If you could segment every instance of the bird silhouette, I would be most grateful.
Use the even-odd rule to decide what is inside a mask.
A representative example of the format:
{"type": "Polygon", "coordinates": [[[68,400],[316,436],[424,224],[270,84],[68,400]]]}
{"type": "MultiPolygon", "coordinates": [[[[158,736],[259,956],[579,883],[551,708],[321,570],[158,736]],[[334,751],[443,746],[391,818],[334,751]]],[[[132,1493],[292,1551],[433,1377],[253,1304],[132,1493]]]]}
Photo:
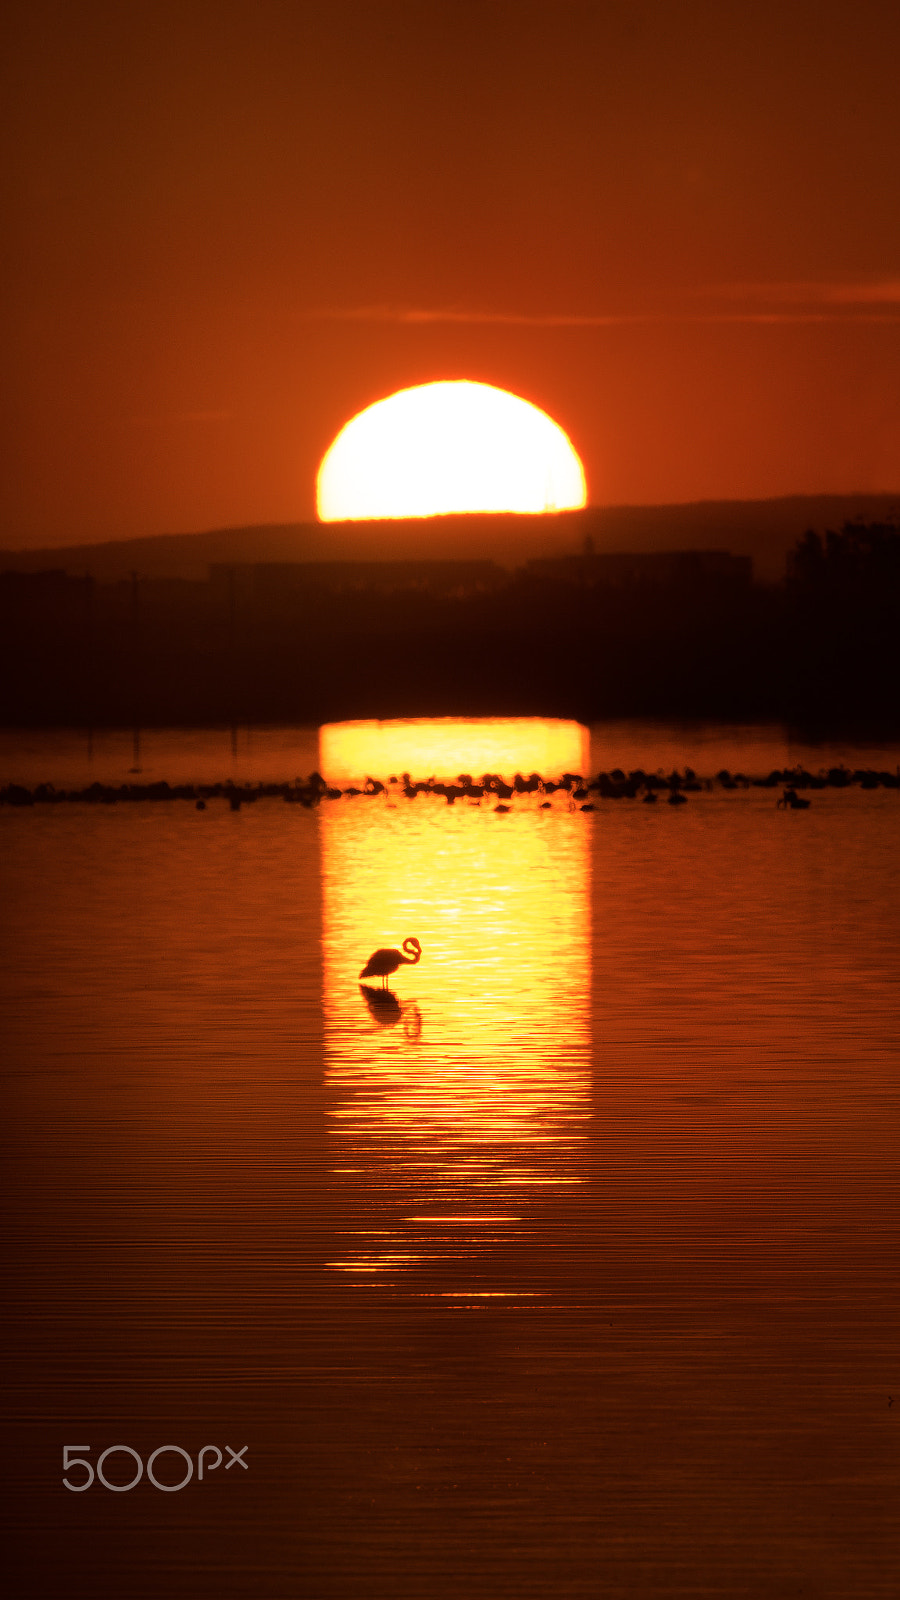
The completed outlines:
{"type": "Polygon", "coordinates": [[[782,797],[776,804],[777,808],[796,809],[808,809],[811,803],[809,799],[798,796],[795,789],[792,787],[784,789],[782,797]]]}
{"type": "Polygon", "coordinates": [[[402,951],[395,948],[380,948],[374,952],[359,975],[361,979],[372,977],[382,977],[382,988],[387,989],[387,976],[395,972],[402,964],[417,964],[421,957],[421,946],[417,938],[408,938],[403,941],[402,951]]]}

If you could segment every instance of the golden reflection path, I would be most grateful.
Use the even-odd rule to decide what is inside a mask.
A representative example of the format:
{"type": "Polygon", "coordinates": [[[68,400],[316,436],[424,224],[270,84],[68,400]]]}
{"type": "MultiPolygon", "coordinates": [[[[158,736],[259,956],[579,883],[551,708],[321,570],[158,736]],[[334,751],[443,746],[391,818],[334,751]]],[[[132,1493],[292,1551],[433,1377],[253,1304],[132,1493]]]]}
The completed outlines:
{"type": "MultiPolygon", "coordinates": [[[[540,811],[540,797],[526,797],[505,817],[477,804],[447,806],[441,797],[421,795],[414,801],[356,798],[332,802],[320,812],[323,883],[323,952],[326,1085],[342,1242],[332,1268],[378,1281],[416,1269],[428,1276],[421,1292],[460,1298],[526,1292],[514,1273],[494,1282],[494,1270],[513,1242],[526,1240],[539,1211],[583,1180],[590,1099],[590,963],[589,820],[579,812],[540,811]],[[412,934],[422,942],[422,963],[399,968],[387,993],[361,986],[358,975],[373,949],[399,945],[412,934]]],[[[486,766],[507,776],[510,766],[498,737],[486,766]]],[[[478,766],[461,746],[454,766],[478,766]]],[[[349,734],[343,748],[354,765],[349,734]]]]}
{"type": "Polygon", "coordinates": [[[534,771],[549,779],[569,772],[587,775],[590,762],[590,732],[583,724],[559,719],[520,718],[500,719],[474,718],[348,722],[323,725],[319,731],[320,770],[330,783],[350,783],[371,776],[382,780],[408,772],[416,779],[454,780],[464,772],[476,778],[495,771],[510,782],[517,771],[527,775],[534,771]]]}

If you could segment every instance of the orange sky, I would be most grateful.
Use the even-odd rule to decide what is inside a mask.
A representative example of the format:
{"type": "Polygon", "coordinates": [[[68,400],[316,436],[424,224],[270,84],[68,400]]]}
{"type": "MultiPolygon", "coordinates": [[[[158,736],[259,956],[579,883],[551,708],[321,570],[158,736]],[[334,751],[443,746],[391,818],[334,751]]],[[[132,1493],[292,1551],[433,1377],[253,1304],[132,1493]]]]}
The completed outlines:
{"type": "Polygon", "coordinates": [[[0,545],[10,547],[312,517],[316,465],[339,427],[356,411],[398,388],[439,378],[467,377],[514,390],[552,414],[582,454],[594,504],[900,489],[900,154],[896,91],[900,9],[881,0],[489,0],[135,0],[135,4],[10,0],[4,15],[5,215],[13,246],[3,255],[5,462],[0,545]]]}

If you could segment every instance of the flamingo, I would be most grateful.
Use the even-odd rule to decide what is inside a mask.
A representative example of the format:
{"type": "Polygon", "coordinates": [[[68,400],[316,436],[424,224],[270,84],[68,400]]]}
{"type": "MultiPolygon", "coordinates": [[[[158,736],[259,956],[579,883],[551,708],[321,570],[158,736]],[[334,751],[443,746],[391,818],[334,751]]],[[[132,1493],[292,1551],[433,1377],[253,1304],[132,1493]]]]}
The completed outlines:
{"type": "Polygon", "coordinates": [[[380,948],[374,952],[359,975],[361,979],[378,976],[382,977],[382,988],[387,989],[387,976],[393,973],[403,964],[417,964],[421,957],[421,946],[417,938],[408,938],[403,941],[402,951],[395,948],[380,948]]]}

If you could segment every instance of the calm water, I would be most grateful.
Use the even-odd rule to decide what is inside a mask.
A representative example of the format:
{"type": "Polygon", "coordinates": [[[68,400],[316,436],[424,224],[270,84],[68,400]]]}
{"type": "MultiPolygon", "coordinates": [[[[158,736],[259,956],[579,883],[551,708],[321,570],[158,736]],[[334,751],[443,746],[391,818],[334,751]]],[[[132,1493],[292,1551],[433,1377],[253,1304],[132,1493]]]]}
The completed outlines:
{"type": "MultiPolygon", "coordinates": [[[[777,811],[771,790],[703,792],[683,807],[603,802],[593,815],[523,798],[509,814],[433,798],[340,800],[313,811],[271,799],[231,812],[223,802],[0,808],[12,1226],[13,1504],[24,1569],[17,1595],[282,1600],[568,1597],[895,1597],[900,1566],[900,1394],[898,1022],[900,1018],[900,794],[818,790],[808,812],[777,811]],[[248,1447],[249,1468],[222,1465],[178,1492],[63,1488],[63,1445],[129,1445],[146,1462],[158,1445],[248,1447]],[[424,957],[392,978],[389,998],[361,991],[357,974],[371,950],[414,934],[424,957]]],[[[763,771],[790,760],[896,767],[898,751],[790,748],[779,729],[691,730],[633,724],[592,730],[591,763],[763,771]]],[[[319,764],[315,731],[268,730],[231,748],[227,733],[145,736],[140,760],[149,778],[290,778],[319,764]]],[[[0,779],[126,782],[131,739],[96,740],[91,763],[74,735],[4,736],[0,779]]],[[[105,1463],[109,1482],[128,1483],[135,1461],[120,1451],[105,1463]]],[[[155,1469],[170,1484],[186,1470],[171,1452],[155,1469]]]]}

